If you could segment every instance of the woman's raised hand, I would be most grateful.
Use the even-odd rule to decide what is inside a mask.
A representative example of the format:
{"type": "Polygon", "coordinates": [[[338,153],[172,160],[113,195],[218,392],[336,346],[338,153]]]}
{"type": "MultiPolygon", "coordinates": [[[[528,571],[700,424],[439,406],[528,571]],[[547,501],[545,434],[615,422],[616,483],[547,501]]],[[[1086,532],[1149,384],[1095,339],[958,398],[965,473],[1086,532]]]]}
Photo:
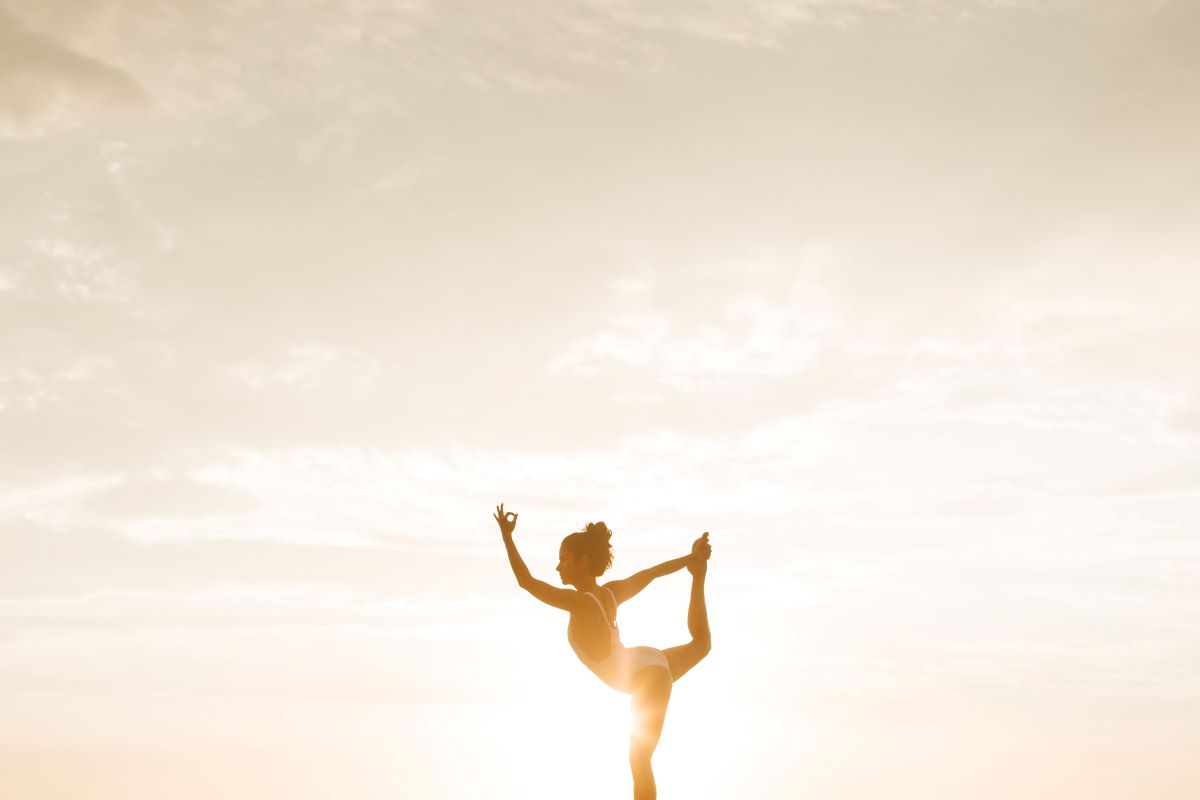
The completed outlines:
{"type": "Polygon", "coordinates": [[[494,516],[500,527],[503,536],[511,536],[516,526],[518,515],[512,511],[505,514],[503,504],[500,504],[496,509],[494,516]]]}
{"type": "Polygon", "coordinates": [[[690,561],[687,567],[688,571],[695,575],[702,575],[706,573],[707,565],[707,560],[711,557],[712,548],[708,541],[709,533],[705,531],[702,536],[693,543],[692,550],[690,554],[690,561]]]}

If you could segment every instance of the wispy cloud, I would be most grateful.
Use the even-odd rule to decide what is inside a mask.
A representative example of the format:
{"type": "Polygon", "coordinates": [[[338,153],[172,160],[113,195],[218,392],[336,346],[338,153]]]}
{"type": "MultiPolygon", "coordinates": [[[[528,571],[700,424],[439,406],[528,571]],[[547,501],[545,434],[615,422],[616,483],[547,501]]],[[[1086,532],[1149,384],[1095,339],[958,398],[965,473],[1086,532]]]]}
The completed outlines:
{"type": "Polygon", "coordinates": [[[0,9],[0,138],[37,138],[49,133],[73,128],[97,116],[114,110],[145,108],[150,104],[147,94],[131,74],[114,64],[74,50],[46,34],[31,30],[23,25],[18,18],[4,9],[0,9]]]}
{"type": "MultiPolygon", "coordinates": [[[[752,709],[769,708],[824,738],[832,718],[852,729],[836,759],[863,761],[863,730],[902,707],[929,727],[879,738],[896,759],[926,764],[972,705],[976,728],[998,738],[1000,702],[1024,722],[1062,711],[1062,726],[1038,742],[1061,761],[1067,735],[1083,765],[1088,722],[1142,709],[1141,745],[1158,759],[1127,758],[1135,797],[1195,710],[1197,451],[1200,397],[1195,168],[1194,10],[1182,3],[833,0],[796,3],[610,0],[475,4],[357,0],[142,2],[135,0],[0,0],[0,127],[9,138],[0,190],[0,681],[15,699],[0,740],[98,743],[103,736],[186,754],[205,750],[187,736],[244,735],[256,754],[297,729],[326,740],[318,707],[369,700],[378,742],[413,725],[389,704],[460,702],[451,731],[478,730],[484,703],[588,691],[555,615],[516,590],[490,514],[500,500],[521,512],[520,547],[534,573],[551,580],[562,535],[601,517],[617,531],[615,577],[682,554],[702,529],[717,547],[709,582],[716,646],[693,690],[727,698],[725,724],[768,730],[752,709]],[[239,727],[250,707],[266,709],[253,736],[239,727]],[[734,654],[762,653],[753,682],[734,654]]],[[[686,642],[686,573],[677,573],[621,610],[628,643],[686,642]]],[[[758,794],[879,794],[797,777],[792,738],[781,747],[780,783],[758,794]]],[[[1001,791],[974,750],[963,759],[964,793],[1051,795],[1082,773],[1055,771],[1055,790],[1001,791]]],[[[444,770],[413,796],[461,796],[444,770]]],[[[77,754],[47,758],[47,774],[77,776],[77,754]]],[[[1087,788],[1118,797],[1106,767],[1087,788]]]]}
{"type": "Polygon", "coordinates": [[[688,285],[667,286],[670,296],[656,295],[653,281],[633,275],[614,283],[616,312],[606,315],[603,330],[568,343],[546,368],[551,374],[562,371],[592,377],[608,366],[646,370],[665,386],[681,391],[737,391],[747,377],[783,377],[803,372],[817,352],[826,348],[841,332],[843,324],[836,306],[821,286],[805,275],[804,267],[798,267],[794,275],[781,271],[752,282],[739,268],[727,269],[701,290],[690,291],[688,285]]]}
{"type": "Polygon", "coordinates": [[[256,586],[234,585],[215,585],[196,591],[144,591],[108,590],[79,595],[56,595],[0,600],[0,615],[9,625],[9,633],[131,632],[152,629],[206,628],[284,630],[359,626],[362,630],[382,636],[397,637],[436,633],[431,626],[477,629],[485,619],[507,614],[522,605],[518,596],[491,598],[480,595],[437,600],[415,597],[388,598],[363,592],[346,584],[256,586]]]}
{"type": "Polygon", "coordinates": [[[340,348],[312,346],[291,348],[285,357],[274,363],[253,361],[241,362],[229,368],[229,373],[255,391],[277,385],[292,389],[310,390],[332,385],[339,391],[362,393],[370,390],[382,371],[381,365],[375,360],[360,352],[340,348]]]}

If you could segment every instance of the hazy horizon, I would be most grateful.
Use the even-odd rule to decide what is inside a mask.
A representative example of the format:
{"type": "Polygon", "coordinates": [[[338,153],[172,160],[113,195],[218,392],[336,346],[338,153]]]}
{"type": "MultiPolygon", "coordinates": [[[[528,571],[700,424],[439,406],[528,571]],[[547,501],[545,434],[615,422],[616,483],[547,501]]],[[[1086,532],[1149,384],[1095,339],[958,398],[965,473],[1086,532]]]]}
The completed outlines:
{"type": "MultiPolygon", "coordinates": [[[[497,502],[521,514],[515,540],[535,576],[553,580],[559,539],[592,519],[612,526],[616,577],[684,553],[700,531],[711,531],[712,655],[678,683],[655,763],[661,797],[1192,799],[1200,783],[1192,753],[1200,736],[1200,371],[1197,367],[1200,232],[1200,7],[1180,0],[913,0],[452,2],[383,0],[0,0],[0,315],[0,783],[21,800],[277,796],[537,799],[627,797],[626,698],[602,686],[569,652],[563,618],[517,589],[491,514],[497,502]]],[[[686,640],[687,574],[664,578],[619,611],[625,643],[669,646],[686,640]]]]}

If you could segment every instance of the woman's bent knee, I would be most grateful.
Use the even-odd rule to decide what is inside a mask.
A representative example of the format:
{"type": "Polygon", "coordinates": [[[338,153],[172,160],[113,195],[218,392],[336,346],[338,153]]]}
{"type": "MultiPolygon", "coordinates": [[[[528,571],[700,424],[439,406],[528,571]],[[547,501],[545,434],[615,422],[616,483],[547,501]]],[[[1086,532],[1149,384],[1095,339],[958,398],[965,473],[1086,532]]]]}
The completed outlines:
{"type": "Polygon", "coordinates": [[[647,769],[651,768],[652,757],[656,748],[639,740],[635,737],[631,739],[629,751],[629,759],[631,766],[635,769],[647,769]]]}

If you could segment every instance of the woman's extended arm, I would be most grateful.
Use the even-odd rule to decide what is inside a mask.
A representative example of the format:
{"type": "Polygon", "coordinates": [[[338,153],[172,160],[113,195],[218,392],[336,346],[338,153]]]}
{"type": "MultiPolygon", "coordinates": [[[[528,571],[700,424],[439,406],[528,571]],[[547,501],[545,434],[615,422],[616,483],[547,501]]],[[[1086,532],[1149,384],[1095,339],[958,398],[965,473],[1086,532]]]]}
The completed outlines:
{"type": "Polygon", "coordinates": [[[541,601],[560,609],[571,611],[581,607],[586,602],[578,592],[558,588],[533,577],[516,548],[513,536],[518,515],[512,512],[505,513],[501,503],[494,517],[500,526],[510,564],[519,586],[541,601]]]}
{"type": "Polygon", "coordinates": [[[711,547],[707,544],[707,533],[693,544],[693,550],[689,555],[667,561],[639,572],[625,579],[612,581],[605,585],[613,594],[617,604],[623,603],[643,590],[653,579],[670,574],[688,566],[698,559],[706,561],[711,553],[711,547]]]}
{"type": "Polygon", "coordinates": [[[687,566],[692,557],[690,555],[670,560],[638,572],[624,579],[614,580],[604,585],[612,591],[618,605],[631,598],[648,586],[650,582],[656,578],[671,574],[687,566]]]}

